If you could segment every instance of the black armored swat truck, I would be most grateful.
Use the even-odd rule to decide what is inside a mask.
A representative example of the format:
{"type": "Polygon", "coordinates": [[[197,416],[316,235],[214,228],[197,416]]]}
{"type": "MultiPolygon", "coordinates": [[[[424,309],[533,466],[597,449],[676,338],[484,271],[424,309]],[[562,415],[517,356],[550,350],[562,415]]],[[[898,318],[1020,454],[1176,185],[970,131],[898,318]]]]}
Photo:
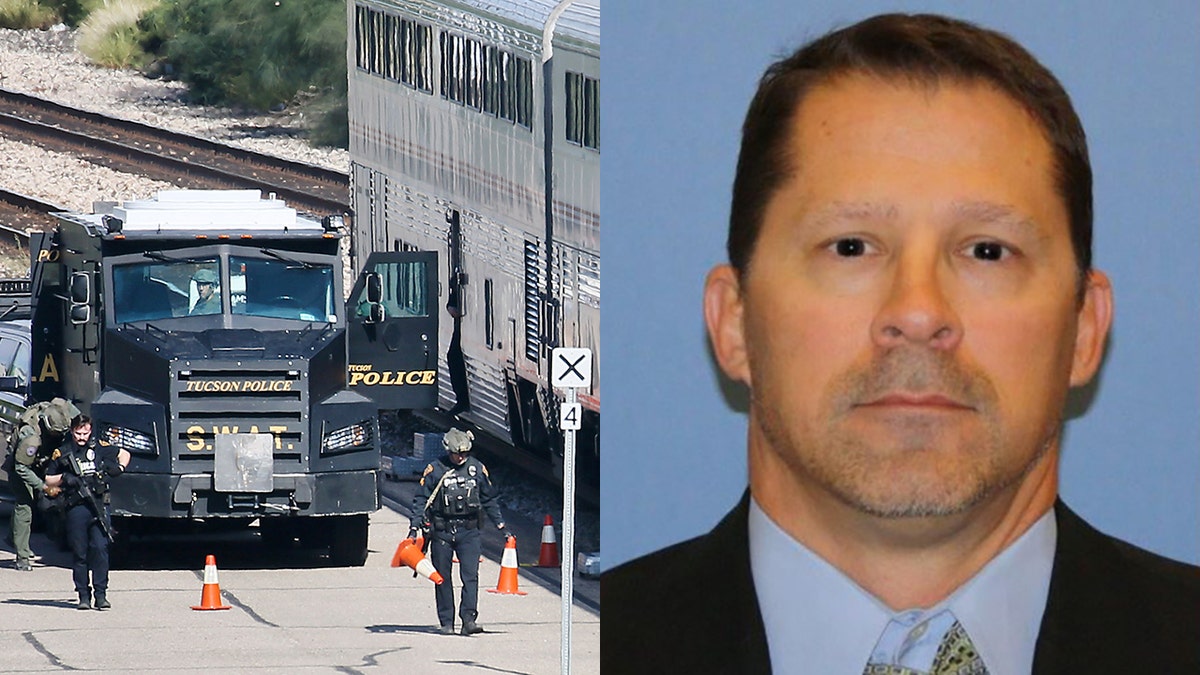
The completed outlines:
{"type": "Polygon", "coordinates": [[[143,536],[200,524],[239,526],[258,520],[264,540],[328,546],[333,564],[362,565],[367,555],[368,515],[379,508],[380,448],[377,409],[417,409],[435,406],[437,389],[437,269],[435,252],[375,253],[368,262],[344,305],[341,234],[335,222],[305,218],[281,201],[252,191],[185,191],[161,191],[154,199],[97,205],[96,213],[60,213],[58,229],[31,240],[32,333],[31,400],[68,397],[97,421],[99,436],[133,454],[127,473],[112,486],[111,507],[120,544],[135,546],[143,536]]]}

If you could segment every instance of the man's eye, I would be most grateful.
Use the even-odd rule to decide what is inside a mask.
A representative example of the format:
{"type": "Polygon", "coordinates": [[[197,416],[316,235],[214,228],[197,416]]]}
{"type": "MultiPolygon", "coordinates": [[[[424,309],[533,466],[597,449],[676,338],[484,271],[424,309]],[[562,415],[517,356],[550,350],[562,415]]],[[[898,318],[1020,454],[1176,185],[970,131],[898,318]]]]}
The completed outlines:
{"type": "Polygon", "coordinates": [[[866,254],[866,242],[859,238],[844,238],[836,241],[833,245],[834,250],[837,255],[843,257],[858,257],[866,254]]]}
{"type": "Polygon", "coordinates": [[[1007,251],[1003,245],[995,242],[979,242],[972,245],[971,250],[971,254],[975,259],[989,261],[998,261],[1004,258],[1007,251]]]}

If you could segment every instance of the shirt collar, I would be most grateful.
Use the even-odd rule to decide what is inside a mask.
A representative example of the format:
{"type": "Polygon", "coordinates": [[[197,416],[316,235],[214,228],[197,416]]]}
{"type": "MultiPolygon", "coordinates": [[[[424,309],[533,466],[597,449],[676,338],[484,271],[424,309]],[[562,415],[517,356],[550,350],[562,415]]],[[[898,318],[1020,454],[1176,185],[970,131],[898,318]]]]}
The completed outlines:
{"type": "MultiPolygon", "coordinates": [[[[773,672],[861,673],[879,637],[890,620],[907,610],[894,612],[837,569],[779,528],[752,498],[748,525],[752,576],[765,628],[773,672]]],[[[1057,532],[1052,509],[950,597],[929,610],[950,609],[964,627],[992,675],[1006,675],[1031,672],[1036,640],[1048,593],[1057,532]]]]}

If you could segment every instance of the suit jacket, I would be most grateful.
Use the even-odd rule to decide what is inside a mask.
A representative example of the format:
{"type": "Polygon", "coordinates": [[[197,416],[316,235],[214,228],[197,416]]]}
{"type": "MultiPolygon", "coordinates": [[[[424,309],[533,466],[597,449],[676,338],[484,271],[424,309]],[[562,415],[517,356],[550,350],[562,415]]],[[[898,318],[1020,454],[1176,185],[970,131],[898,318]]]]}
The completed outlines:
{"type": "MultiPolygon", "coordinates": [[[[1033,675],[1130,673],[1200,673],[1200,568],[1163,558],[1098,532],[1059,501],[1055,507],[1058,535],[1048,598],[1035,650],[1033,675]]],[[[736,507],[709,533],[630,562],[603,574],[602,669],[603,673],[770,673],[766,636],[751,576],[747,524],[749,500],[748,491],[736,507]]]]}

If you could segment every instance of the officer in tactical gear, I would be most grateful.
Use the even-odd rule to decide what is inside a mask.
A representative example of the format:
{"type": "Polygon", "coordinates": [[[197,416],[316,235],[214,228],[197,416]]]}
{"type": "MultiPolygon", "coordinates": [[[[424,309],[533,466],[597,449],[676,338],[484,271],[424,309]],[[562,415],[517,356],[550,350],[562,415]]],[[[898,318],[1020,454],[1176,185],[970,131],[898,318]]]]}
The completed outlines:
{"type": "Polygon", "coordinates": [[[93,436],[92,418],[81,414],[72,419],[69,437],[61,446],[59,456],[47,467],[47,476],[58,475],[61,479],[66,509],[67,541],[73,555],[73,580],[79,599],[77,608],[81,610],[91,609],[92,589],[95,593],[95,610],[106,610],[112,606],[107,598],[109,570],[109,545],[111,541],[111,525],[107,507],[108,479],[122,474],[130,459],[129,453],[93,436]],[[89,588],[89,569],[91,573],[91,584],[89,588]]]}
{"type": "Polygon", "coordinates": [[[11,518],[12,535],[16,556],[16,570],[28,571],[32,569],[33,553],[29,545],[33,508],[40,491],[51,497],[58,494],[60,481],[58,477],[45,478],[47,465],[53,458],[73,418],[81,412],[70,402],[60,397],[47,402],[39,402],[27,408],[18,418],[17,427],[9,438],[8,453],[4,467],[8,473],[10,485],[16,501],[11,518]]]}
{"type": "Polygon", "coordinates": [[[430,557],[435,568],[446,580],[434,588],[441,634],[454,633],[454,600],[451,573],[454,554],[458,556],[462,591],[459,615],[462,621],[461,634],[467,636],[484,632],[477,623],[478,571],[481,548],[480,528],[484,511],[501,532],[505,527],[497,498],[497,491],[484,465],[470,454],[473,438],[473,433],[452,428],[443,436],[443,445],[447,453],[425,469],[413,502],[410,538],[416,537],[418,529],[431,530],[430,557]]]}

